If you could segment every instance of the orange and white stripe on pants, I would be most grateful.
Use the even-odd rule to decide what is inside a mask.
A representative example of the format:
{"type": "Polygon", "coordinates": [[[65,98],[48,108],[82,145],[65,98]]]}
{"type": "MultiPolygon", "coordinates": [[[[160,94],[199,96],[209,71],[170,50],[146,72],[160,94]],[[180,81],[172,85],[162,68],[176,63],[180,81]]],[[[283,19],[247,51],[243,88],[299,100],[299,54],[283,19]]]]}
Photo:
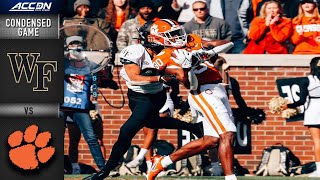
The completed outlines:
{"type": "MultiPolygon", "coordinates": [[[[204,85],[203,88],[200,88],[200,92],[194,92],[189,94],[188,100],[191,107],[197,111],[203,116],[205,120],[207,125],[212,127],[204,127],[206,132],[206,128],[214,131],[218,134],[222,134],[229,131],[235,132],[236,128],[234,124],[231,109],[224,90],[220,88],[218,84],[212,85],[204,85]]],[[[204,135],[211,135],[209,133],[204,135]]]]}

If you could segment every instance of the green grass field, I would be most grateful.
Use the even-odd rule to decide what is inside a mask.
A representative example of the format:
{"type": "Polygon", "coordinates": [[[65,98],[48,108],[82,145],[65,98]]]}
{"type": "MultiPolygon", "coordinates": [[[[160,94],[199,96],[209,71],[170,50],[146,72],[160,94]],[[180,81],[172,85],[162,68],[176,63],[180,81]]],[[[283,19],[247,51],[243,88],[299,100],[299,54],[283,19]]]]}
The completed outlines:
{"type": "MultiPolygon", "coordinates": [[[[301,176],[297,177],[280,177],[275,176],[271,177],[251,176],[240,176],[239,175],[238,180],[290,180],[309,180],[313,179],[316,180],[316,179],[320,180],[320,178],[310,178],[301,176]]],[[[224,178],[223,176],[219,177],[207,177],[201,176],[203,177],[197,176],[184,177],[174,176],[168,176],[166,177],[162,177],[155,179],[158,180],[179,180],[177,179],[186,180],[224,180],[224,178]]],[[[106,179],[110,180],[143,180],[147,179],[143,176],[120,176],[119,177],[109,178],[106,179]]],[[[66,180],[80,180],[88,175],[65,175],[64,178],[66,180]]]]}

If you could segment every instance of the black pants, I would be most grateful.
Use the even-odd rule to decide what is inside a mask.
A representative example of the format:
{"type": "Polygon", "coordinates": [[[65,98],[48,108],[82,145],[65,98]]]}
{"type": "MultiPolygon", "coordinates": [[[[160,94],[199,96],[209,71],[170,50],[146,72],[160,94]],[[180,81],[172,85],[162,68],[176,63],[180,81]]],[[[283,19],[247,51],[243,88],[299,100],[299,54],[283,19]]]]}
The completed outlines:
{"type": "Polygon", "coordinates": [[[129,148],[132,140],[136,133],[140,130],[145,126],[151,128],[183,129],[191,131],[195,130],[195,126],[181,121],[173,118],[159,118],[159,111],[165,103],[166,99],[166,94],[165,90],[155,94],[144,94],[135,92],[129,89],[128,92],[129,106],[132,113],[128,120],[124,123],[120,129],[120,133],[117,141],[114,145],[112,149],[111,154],[107,163],[104,169],[107,172],[109,172],[119,165],[120,160],[129,148]]]}

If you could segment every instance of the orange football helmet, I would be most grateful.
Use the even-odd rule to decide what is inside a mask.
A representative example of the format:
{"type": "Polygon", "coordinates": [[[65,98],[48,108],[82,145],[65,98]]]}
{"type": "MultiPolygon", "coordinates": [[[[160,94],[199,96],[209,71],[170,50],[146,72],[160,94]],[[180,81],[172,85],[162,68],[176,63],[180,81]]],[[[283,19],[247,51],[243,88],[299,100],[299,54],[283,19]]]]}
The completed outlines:
{"type": "Polygon", "coordinates": [[[150,29],[150,36],[152,36],[153,42],[163,46],[167,46],[171,47],[180,48],[186,45],[187,40],[187,36],[185,31],[183,27],[180,24],[173,20],[167,19],[161,19],[156,21],[152,24],[152,25],[150,29]]]}

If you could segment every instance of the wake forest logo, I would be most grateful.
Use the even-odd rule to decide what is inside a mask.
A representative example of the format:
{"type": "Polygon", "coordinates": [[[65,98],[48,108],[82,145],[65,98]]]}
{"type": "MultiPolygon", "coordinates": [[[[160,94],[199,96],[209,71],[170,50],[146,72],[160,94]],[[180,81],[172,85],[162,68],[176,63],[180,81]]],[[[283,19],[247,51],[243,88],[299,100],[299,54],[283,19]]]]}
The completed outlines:
{"type": "Polygon", "coordinates": [[[16,83],[20,83],[21,79],[24,73],[28,84],[34,81],[36,81],[37,86],[33,87],[33,91],[48,91],[48,87],[46,85],[47,82],[51,82],[52,74],[52,72],[57,72],[57,61],[42,61],[38,60],[40,56],[40,53],[6,53],[9,58],[11,65],[14,78],[16,83]]]}

